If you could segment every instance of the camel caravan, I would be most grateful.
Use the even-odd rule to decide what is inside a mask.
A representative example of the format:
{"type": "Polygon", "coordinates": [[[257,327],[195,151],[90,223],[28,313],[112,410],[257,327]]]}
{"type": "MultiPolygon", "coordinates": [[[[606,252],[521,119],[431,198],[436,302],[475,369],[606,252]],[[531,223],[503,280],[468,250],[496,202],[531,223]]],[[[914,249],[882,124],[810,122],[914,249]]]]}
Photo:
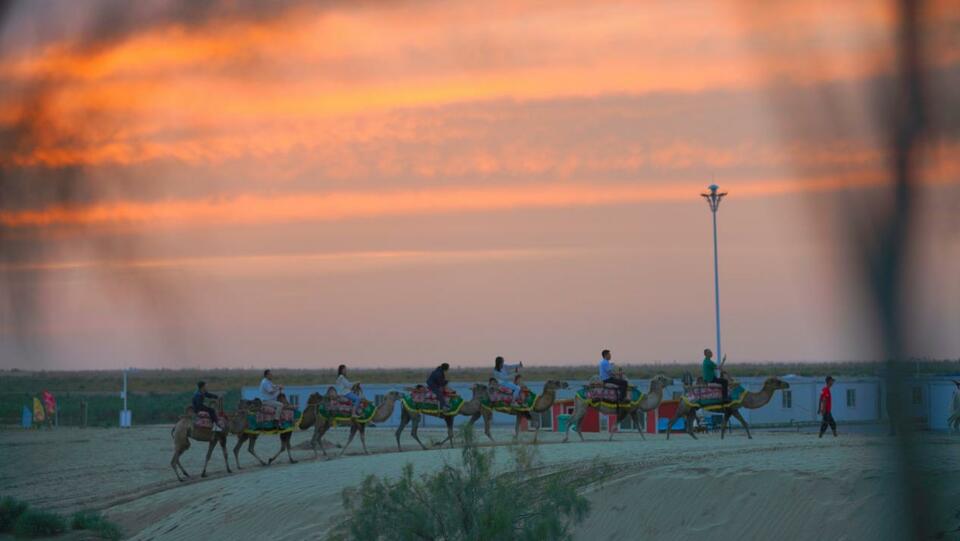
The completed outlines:
{"type": "MultiPolygon", "coordinates": [[[[486,436],[492,441],[491,426],[494,412],[515,416],[514,442],[519,441],[522,421],[550,410],[556,400],[558,391],[570,387],[566,381],[548,380],[538,395],[524,384],[520,371],[522,364],[507,365],[502,357],[496,357],[492,375],[486,384],[473,384],[471,397],[466,399],[448,387],[447,373],[450,367],[445,362],[432,371],[425,384],[387,393],[378,405],[365,399],[360,384],[348,380],[346,365],[339,365],[337,382],[323,394],[316,392],[311,394],[302,410],[286,401],[282,386],[274,384],[270,370],[264,371],[257,399],[240,401],[235,411],[224,412],[222,398],[207,391],[205,383],[201,381],[190,405],[171,431],[175,447],[171,465],[180,482],[190,477],[180,462],[180,457],[190,446],[191,440],[209,444],[201,476],[205,478],[209,462],[217,444],[221,447],[227,472],[232,474],[226,448],[228,434],[238,437],[233,452],[236,468],[240,470],[240,452],[245,442],[249,453],[263,466],[271,464],[285,451],[290,463],[296,463],[292,455],[291,439],[294,432],[313,429],[310,445],[316,459],[327,454],[322,438],[331,428],[341,424],[350,426],[349,436],[338,455],[343,455],[358,433],[364,454],[369,454],[365,439],[366,425],[386,422],[400,407],[400,423],[395,432],[397,450],[402,452],[401,435],[409,424],[413,440],[423,449],[428,449],[418,436],[418,429],[424,416],[443,419],[448,435],[433,446],[454,445],[454,418],[466,415],[469,427],[482,417],[486,436]],[[258,437],[273,434],[280,438],[280,449],[266,460],[257,455],[255,447],[258,437]],[[207,399],[215,400],[216,408],[207,405],[207,399]]],[[[652,379],[646,392],[631,385],[613,364],[610,350],[603,350],[598,374],[575,392],[574,409],[562,441],[567,442],[572,428],[584,442],[580,424],[590,408],[616,417],[617,422],[630,418],[643,439],[643,413],[656,409],[663,400],[665,390],[674,381],[659,374],[652,379]]],[[[696,439],[692,429],[697,410],[723,413],[722,439],[731,416],[737,419],[752,439],[748,425],[739,412],[740,408],[754,409],[767,405],[775,391],[789,388],[788,384],[776,377],[768,378],[760,392],[750,392],[737,383],[719,377],[723,362],[718,366],[712,360],[711,350],[705,350],[702,378],[686,378],[680,404],[667,429],[667,440],[676,421],[683,417],[687,433],[696,439]]],[[[532,442],[537,443],[541,424],[536,422],[532,442]]]]}

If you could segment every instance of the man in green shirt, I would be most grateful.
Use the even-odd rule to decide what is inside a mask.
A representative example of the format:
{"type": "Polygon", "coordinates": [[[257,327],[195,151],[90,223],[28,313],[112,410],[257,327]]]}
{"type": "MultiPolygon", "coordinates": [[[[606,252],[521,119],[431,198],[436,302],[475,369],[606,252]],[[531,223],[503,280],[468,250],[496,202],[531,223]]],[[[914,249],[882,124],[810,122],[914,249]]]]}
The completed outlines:
{"type": "Polygon", "coordinates": [[[722,387],[722,400],[725,404],[728,398],[728,382],[725,378],[719,377],[719,372],[717,364],[712,359],[713,353],[709,348],[704,350],[704,359],[702,363],[702,375],[704,383],[719,383],[722,387]]]}

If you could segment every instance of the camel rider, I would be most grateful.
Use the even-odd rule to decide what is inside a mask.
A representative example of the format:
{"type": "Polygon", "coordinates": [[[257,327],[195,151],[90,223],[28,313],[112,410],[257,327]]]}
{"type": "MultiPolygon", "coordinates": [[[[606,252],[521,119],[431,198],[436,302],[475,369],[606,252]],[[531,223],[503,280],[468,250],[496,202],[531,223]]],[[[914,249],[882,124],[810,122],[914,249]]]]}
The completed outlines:
{"type": "Polygon", "coordinates": [[[346,366],[342,364],[338,366],[338,376],[336,382],[338,393],[350,399],[353,404],[353,415],[355,416],[359,415],[359,408],[361,401],[361,396],[356,392],[354,392],[354,383],[350,382],[346,375],[346,366]]]}
{"type": "Polygon", "coordinates": [[[213,423],[213,431],[220,432],[221,430],[218,424],[218,418],[215,409],[205,405],[204,400],[206,398],[216,399],[220,397],[212,393],[206,391],[206,385],[204,381],[199,381],[197,384],[197,390],[194,394],[192,400],[192,405],[195,413],[203,412],[207,412],[213,423]]]}
{"type": "Polygon", "coordinates": [[[281,417],[283,405],[279,400],[279,396],[283,389],[282,385],[275,384],[272,380],[272,374],[270,369],[266,369],[263,374],[263,377],[260,384],[260,398],[262,403],[273,407],[275,411],[274,420],[280,421],[281,417]]]}
{"type": "Polygon", "coordinates": [[[511,371],[516,372],[523,366],[522,361],[518,364],[505,364],[504,357],[498,356],[495,360],[495,366],[493,372],[493,377],[501,386],[509,388],[512,392],[514,397],[519,396],[521,390],[519,386],[512,382],[513,378],[510,374],[511,371]]]}
{"type": "Polygon", "coordinates": [[[704,358],[702,364],[702,375],[704,383],[719,383],[722,388],[722,403],[728,401],[728,380],[724,378],[720,377],[720,373],[717,365],[712,359],[714,353],[708,348],[704,350],[704,358]]]}
{"type": "Polygon", "coordinates": [[[443,363],[431,373],[426,382],[429,389],[434,393],[438,400],[440,410],[446,410],[447,406],[445,394],[445,387],[449,384],[445,374],[449,369],[449,363],[443,363]]]}
{"type": "Polygon", "coordinates": [[[611,360],[611,352],[608,350],[603,350],[601,354],[601,359],[599,363],[599,377],[602,382],[606,384],[612,384],[617,386],[617,396],[618,403],[623,401],[627,392],[628,382],[624,379],[614,376],[614,364],[611,360]]]}

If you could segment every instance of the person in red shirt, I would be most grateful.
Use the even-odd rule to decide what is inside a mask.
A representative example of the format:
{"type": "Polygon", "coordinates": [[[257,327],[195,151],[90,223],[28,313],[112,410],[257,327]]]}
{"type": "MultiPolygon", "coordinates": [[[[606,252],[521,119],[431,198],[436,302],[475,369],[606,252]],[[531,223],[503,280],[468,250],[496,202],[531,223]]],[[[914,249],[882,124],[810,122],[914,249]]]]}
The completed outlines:
{"type": "Polygon", "coordinates": [[[836,423],[832,415],[832,403],[831,388],[835,379],[831,376],[827,376],[825,381],[826,385],[822,390],[819,401],[818,410],[818,415],[822,415],[822,421],[819,434],[819,437],[822,438],[828,426],[832,429],[833,435],[837,437],[836,423]]]}

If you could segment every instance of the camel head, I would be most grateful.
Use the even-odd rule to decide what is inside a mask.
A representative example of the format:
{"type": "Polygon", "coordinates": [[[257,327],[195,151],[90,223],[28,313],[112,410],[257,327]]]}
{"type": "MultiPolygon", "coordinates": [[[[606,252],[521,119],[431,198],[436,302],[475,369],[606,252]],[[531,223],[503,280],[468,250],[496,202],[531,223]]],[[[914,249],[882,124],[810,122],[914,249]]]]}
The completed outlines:
{"type": "Polygon", "coordinates": [[[237,409],[240,411],[249,411],[257,409],[258,403],[257,405],[258,400],[249,400],[241,399],[238,403],[237,409]]]}
{"type": "Polygon", "coordinates": [[[544,393],[556,391],[558,389],[565,389],[569,387],[568,383],[564,381],[556,380],[548,380],[544,386],[544,393]]]}
{"type": "Polygon", "coordinates": [[[657,375],[650,381],[650,388],[651,392],[660,391],[669,386],[674,384],[674,380],[663,375],[657,375]]]}
{"type": "Polygon", "coordinates": [[[331,386],[330,385],[327,390],[324,397],[327,400],[332,400],[336,398],[337,396],[337,392],[335,387],[331,386]]]}
{"type": "Polygon", "coordinates": [[[488,386],[484,384],[476,383],[471,387],[474,399],[483,398],[487,398],[489,390],[488,386]]]}
{"type": "Polygon", "coordinates": [[[777,390],[781,390],[790,389],[790,384],[777,377],[769,377],[764,383],[764,389],[777,390]]]}
{"type": "Polygon", "coordinates": [[[307,405],[311,405],[319,403],[324,397],[318,392],[314,392],[309,395],[307,401],[307,405]]]}
{"type": "Polygon", "coordinates": [[[398,400],[402,397],[402,393],[396,390],[392,390],[387,392],[384,396],[384,403],[391,402],[398,400]]]}

